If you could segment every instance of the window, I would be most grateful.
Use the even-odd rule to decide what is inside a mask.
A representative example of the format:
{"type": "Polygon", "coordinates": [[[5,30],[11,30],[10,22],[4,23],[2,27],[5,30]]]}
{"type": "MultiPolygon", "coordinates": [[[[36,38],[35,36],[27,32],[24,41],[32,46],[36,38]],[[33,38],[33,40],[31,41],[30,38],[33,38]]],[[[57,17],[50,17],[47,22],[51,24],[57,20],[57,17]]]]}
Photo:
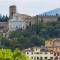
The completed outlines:
{"type": "Polygon", "coordinates": [[[37,57],[37,60],[40,58],[38,57],[37,57]]]}
{"type": "Polygon", "coordinates": [[[54,53],[54,56],[56,56],[56,53],[54,53]]]}
{"type": "Polygon", "coordinates": [[[16,29],[18,29],[18,26],[16,26],[16,29]]]}
{"type": "Polygon", "coordinates": [[[58,53],[57,54],[58,57],[60,54],[58,53]]]}
{"type": "Polygon", "coordinates": [[[53,52],[53,50],[50,51],[53,52]]]}
{"type": "Polygon", "coordinates": [[[50,57],[51,60],[53,60],[53,57],[50,57]]]}
{"type": "Polygon", "coordinates": [[[39,54],[39,52],[38,52],[35,54],[39,54]]]}
{"type": "Polygon", "coordinates": [[[29,26],[31,26],[31,22],[29,22],[29,26]]]}
{"type": "Polygon", "coordinates": [[[47,57],[44,58],[47,59],[47,57]]]}
{"type": "Polygon", "coordinates": [[[34,58],[32,57],[31,57],[32,59],[34,58]]]}
{"type": "Polygon", "coordinates": [[[11,12],[11,16],[13,17],[13,12],[11,12]]]}
{"type": "Polygon", "coordinates": [[[40,57],[40,60],[43,60],[43,57],[40,57]]]}

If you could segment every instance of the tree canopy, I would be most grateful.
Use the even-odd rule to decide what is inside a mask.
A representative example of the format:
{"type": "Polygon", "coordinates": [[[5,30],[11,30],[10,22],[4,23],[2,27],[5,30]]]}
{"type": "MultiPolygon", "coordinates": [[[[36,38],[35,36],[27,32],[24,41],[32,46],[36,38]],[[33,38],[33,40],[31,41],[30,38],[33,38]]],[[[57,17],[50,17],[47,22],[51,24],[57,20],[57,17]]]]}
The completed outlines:
{"type": "Polygon", "coordinates": [[[49,22],[45,23],[41,22],[36,22],[35,24],[28,26],[27,27],[25,30],[21,30],[19,29],[15,31],[10,32],[8,39],[5,38],[1,39],[0,40],[1,44],[3,47],[7,47],[12,49],[17,48],[22,48],[20,49],[28,48],[32,46],[36,46],[34,45],[38,46],[45,45],[45,40],[47,40],[53,38],[60,38],[60,22],[58,17],[58,20],[55,22],[49,22]]]}
{"type": "Polygon", "coordinates": [[[9,18],[6,14],[6,16],[3,15],[2,17],[0,14],[0,22],[6,22],[10,19],[9,18]]]}
{"type": "Polygon", "coordinates": [[[1,48],[3,49],[0,49],[0,60],[32,60],[27,56],[23,53],[23,52],[18,49],[16,49],[13,51],[10,49],[5,48],[7,49],[5,49],[1,48]]]}

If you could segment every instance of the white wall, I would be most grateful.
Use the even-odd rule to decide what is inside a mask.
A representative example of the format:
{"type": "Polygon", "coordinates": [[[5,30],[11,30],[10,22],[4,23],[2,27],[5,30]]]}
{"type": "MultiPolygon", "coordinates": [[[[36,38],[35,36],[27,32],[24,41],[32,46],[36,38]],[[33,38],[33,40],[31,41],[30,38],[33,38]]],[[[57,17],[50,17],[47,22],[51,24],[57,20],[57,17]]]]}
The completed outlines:
{"type": "Polygon", "coordinates": [[[24,21],[22,21],[14,19],[10,19],[8,23],[9,27],[9,31],[12,31],[18,29],[25,29],[26,27],[26,25],[24,21]]]}

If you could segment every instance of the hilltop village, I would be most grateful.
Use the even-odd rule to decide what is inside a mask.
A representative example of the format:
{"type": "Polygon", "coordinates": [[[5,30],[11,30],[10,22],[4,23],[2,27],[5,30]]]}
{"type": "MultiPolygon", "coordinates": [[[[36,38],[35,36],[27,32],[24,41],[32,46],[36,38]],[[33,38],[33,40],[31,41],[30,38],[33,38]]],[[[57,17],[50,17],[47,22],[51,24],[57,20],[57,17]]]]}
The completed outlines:
{"type": "Polygon", "coordinates": [[[24,14],[17,13],[17,10],[15,5],[13,5],[9,7],[9,20],[4,22],[0,22],[0,32],[5,34],[11,31],[13,31],[17,29],[26,29],[26,27],[30,25],[35,24],[35,23],[40,21],[41,23],[43,20],[44,23],[49,22],[57,21],[57,20],[59,16],[58,15],[52,16],[40,16],[42,15],[31,16],[24,14]]]}
{"type": "Polygon", "coordinates": [[[47,16],[42,15],[30,16],[26,14],[23,14],[17,13],[17,10],[15,5],[11,5],[13,6],[9,6],[9,19],[6,21],[0,22],[0,34],[2,33],[4,37],[0,37],[0,47],[6,48],[4,47],[14,49],[14,48],[18,48],[22,49],[23,52],[33,60],[60,60],[60,16],[57,14],[53,16],[51,16],[45,15],[47,16]]]}
{"type": "Polygon", "coordinates": [[[36,46],[26,49],[23,50],[24,53],[31,58],[33,59],[31,60],[60,60],[60,39],[59,38],[57,39],[50,39],[49,41],[45,41],[45,46],[38,47],[36,46]]]}

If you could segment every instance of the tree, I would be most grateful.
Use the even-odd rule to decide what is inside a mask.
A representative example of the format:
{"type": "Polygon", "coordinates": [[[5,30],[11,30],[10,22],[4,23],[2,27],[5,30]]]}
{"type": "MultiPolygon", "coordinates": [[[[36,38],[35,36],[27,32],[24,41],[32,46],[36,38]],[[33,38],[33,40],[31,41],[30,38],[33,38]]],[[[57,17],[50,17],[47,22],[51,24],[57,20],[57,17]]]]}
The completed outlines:
{"type": "Polygon", "coordinates": [[[8,49],[2,49],[4,48],[0,49],[0,60],[31,60],[31,59],[18,49],[15,49],[12,53],[12,50],[8,49]]]}
{"type": "Polygon", "coordinates": [[[13,60],[31,60],[29,57],[24,54],[18,49],[14,50],[13,56],[13,60]]]}
{"type": "Polygon", "coordinates": [[[32,35],[31,38],[31,44],[38,46],[44,45],[44,39],[41,37],[37,35],[32,35]]]}
{"type": "Polygon", "coordinates": [[[7,15],[5,17],[5,21],[6,23],[9,19],[7,15]]]}

